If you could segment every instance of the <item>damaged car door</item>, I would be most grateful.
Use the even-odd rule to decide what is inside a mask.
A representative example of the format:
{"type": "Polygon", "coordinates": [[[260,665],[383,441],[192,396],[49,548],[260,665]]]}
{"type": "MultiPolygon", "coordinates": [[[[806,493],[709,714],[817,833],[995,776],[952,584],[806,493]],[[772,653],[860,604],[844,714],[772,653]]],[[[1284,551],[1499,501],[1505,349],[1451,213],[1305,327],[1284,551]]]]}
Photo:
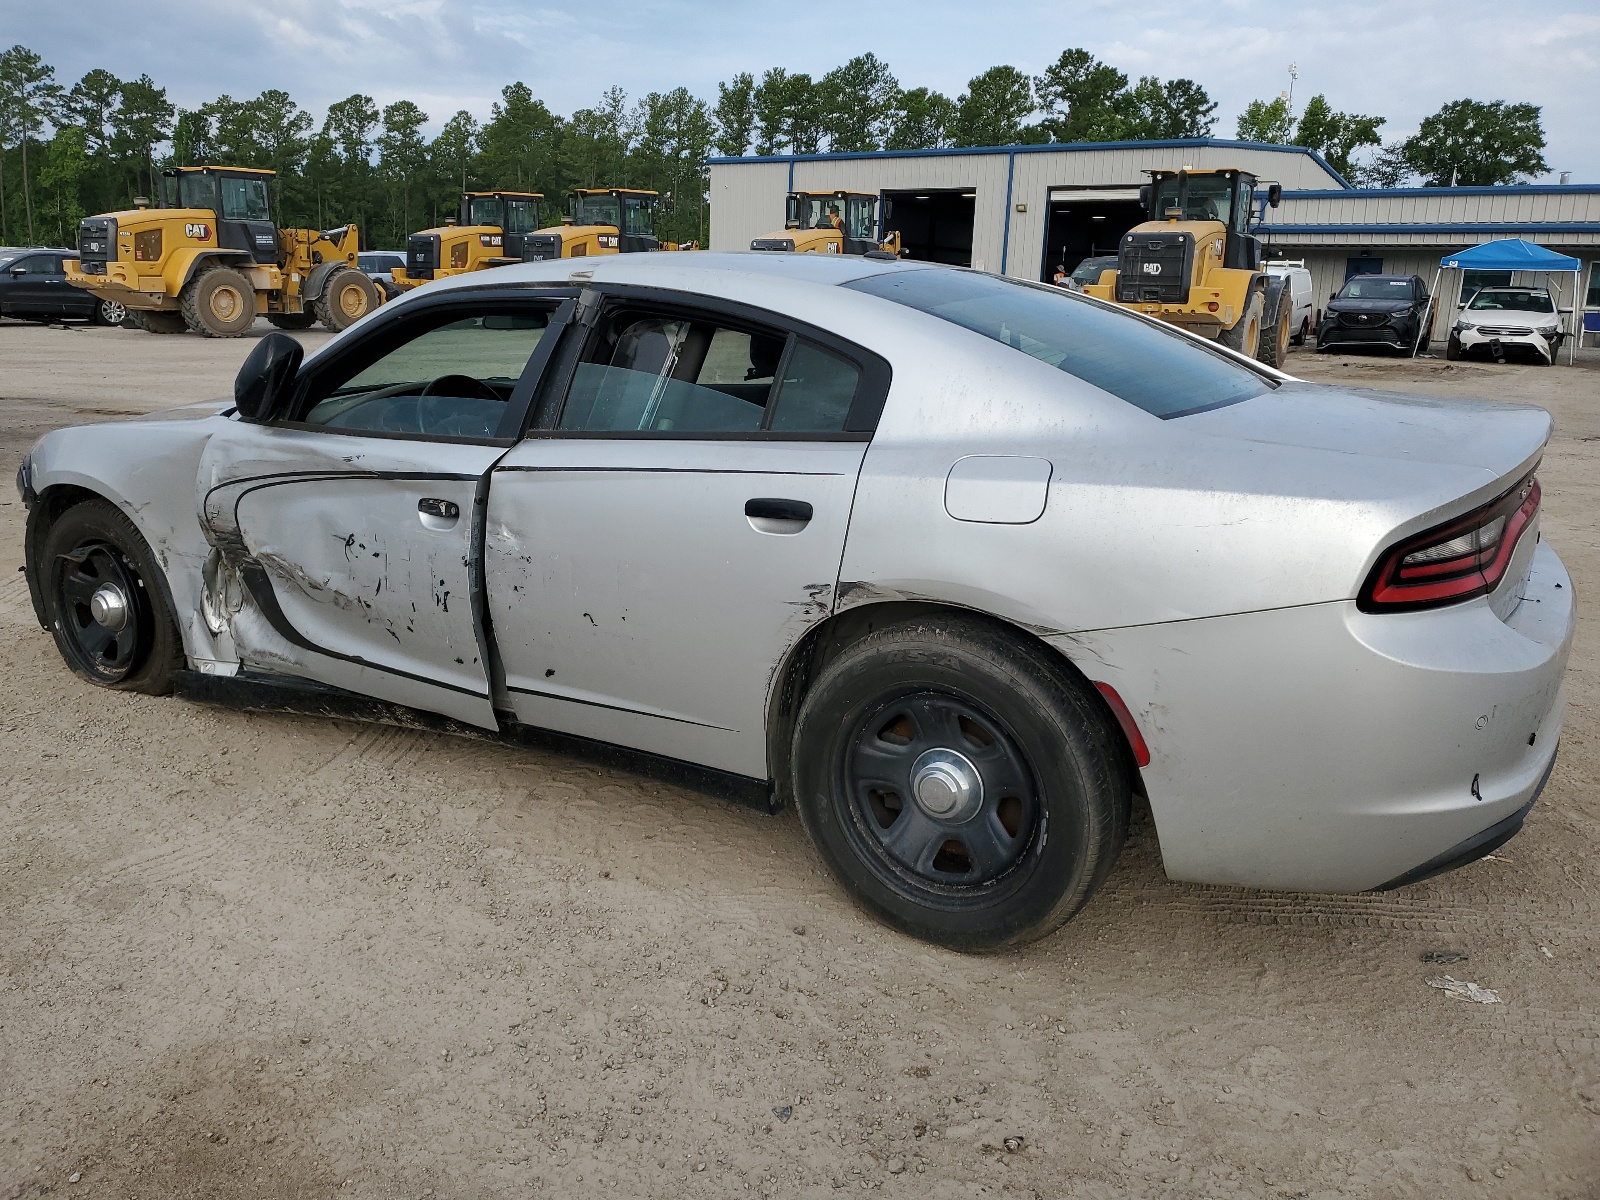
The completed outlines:
{"type": "Polygon", "coordinates": [[[520,721],[766,778],[765,715],[774,669],[807,628],[830,614],[857,477],[889,385],[889,364],[861,348],[808,327],[786,326],[767,314],[621,291],[585,297],[585,321],[571,327],[534,428],[493,470],[484,553],[487,598],[510,705],[520,721]]]}
{"type": "Polygon", "coordinates": [[[460,300],[417,307],[302,371],[285,414],[262,424],[236,420],[210,441],[200,468],[200,513],[213,553],[204,608],[213,635],[228,638],[243,669],[293,675],[492,728],[496,723],[476,584],[482,494],[488,471],[520,430],[561,297],[545,299],[460,300]]]}

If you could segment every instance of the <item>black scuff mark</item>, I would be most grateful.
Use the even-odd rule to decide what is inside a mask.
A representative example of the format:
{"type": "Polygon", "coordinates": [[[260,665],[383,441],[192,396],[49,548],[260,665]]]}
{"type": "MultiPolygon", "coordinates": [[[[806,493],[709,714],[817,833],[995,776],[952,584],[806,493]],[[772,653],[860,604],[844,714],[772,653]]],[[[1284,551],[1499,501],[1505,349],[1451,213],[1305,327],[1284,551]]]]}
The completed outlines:
{"type": "Polygon", "coordinates": [[[584,618],[586,618],[592,626],[598,628],[597,623],[590,613],[586,612],[582,614],[584,618]]]}
{"type": "Polygon", "coordinates": [[[356,536],[352,533],[341,538],[336,535],[332,535],[337,540],[341,541],[345,557],[347,562],[353,561],[352,548],[356,542],[356,536]]]}

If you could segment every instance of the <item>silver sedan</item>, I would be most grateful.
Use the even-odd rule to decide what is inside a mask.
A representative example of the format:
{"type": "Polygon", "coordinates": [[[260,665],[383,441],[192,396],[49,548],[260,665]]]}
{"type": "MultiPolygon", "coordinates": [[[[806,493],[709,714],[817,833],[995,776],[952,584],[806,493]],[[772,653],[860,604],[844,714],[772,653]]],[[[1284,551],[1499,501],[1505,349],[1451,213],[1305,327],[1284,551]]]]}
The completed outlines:
{"type": "Polygon", "coordinates": [[[1037,938],[1073,916],[1114,866],[1135,794],[1147,798],[1171,878],[1325,892],[1398,886],[1477,858],[1516,833],[1554,764],[1575,604],[1566,570],[1539,534],[1538,464],[1552,426],[1543,410],[1315,387],[1084,296],[944,266],[808,256],[699,254],[554,261],[459,277],[386,305],[307,358],[288,336],[267,335],[241,371],[233,401],[48,434],[23,465],[28,575],[38,616],[74,672],[101,686],[335,707],[375,702],[503,736],[552,737],[776,807],[794,804],[827,865],[858,900],[893,926],[950,947],[982,951],[1037,938]]]}

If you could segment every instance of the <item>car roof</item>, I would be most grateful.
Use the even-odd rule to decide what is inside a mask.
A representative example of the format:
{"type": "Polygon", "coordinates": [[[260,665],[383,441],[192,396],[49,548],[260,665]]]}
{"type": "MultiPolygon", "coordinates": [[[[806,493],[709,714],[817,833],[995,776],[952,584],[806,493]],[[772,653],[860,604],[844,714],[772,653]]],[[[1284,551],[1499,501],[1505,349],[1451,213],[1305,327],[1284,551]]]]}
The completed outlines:
{"type": "MultiPolygon", "coordinates": [[[[876,275],[905,270],[961,269],[933,263],[869,259],[862,256],[804,253],[762,252],[659,251],[552,260],[495,267],[492,281],[500,284],[570,282],[632,283],[644,286],[675,286],[674,277],[711,274],[732,277],[767,277],[814,284],[841,285],[876,275]]],[[[457,286],[481,286],[487,281],[474,271],[439,282],[457,286]]]]}

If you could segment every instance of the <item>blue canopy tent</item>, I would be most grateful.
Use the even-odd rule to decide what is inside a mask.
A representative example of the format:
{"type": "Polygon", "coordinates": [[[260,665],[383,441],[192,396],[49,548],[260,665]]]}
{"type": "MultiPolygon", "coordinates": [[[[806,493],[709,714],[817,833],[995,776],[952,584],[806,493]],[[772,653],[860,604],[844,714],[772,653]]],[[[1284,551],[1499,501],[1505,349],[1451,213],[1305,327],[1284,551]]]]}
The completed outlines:
{"type": "MultiPolygon", "coordinates": [[[[1577,258],[1557,253],[1523,239],[1515,238],[1488,242],[1441,259],[1435,280],[1433,293],[1436,297],[1443,270],[1450,269],[1513,272],[1520,271],[1546,274],[1571,272],[1574,280],[1573,307],[1564,311],[1573,312],[1576,308],[1582,263],[1577,258]]],[[[1565,335],[1572,338],[1571,362],[1575,362],[1576,352],[1579,337],[1575,331],[1569,329],[1565,335]]],[[[1414,345],[1413,357],[1418,353],[1414,345]]],[[[1418,345],[1422,339],[1419,330],[1418,345]]]]}

